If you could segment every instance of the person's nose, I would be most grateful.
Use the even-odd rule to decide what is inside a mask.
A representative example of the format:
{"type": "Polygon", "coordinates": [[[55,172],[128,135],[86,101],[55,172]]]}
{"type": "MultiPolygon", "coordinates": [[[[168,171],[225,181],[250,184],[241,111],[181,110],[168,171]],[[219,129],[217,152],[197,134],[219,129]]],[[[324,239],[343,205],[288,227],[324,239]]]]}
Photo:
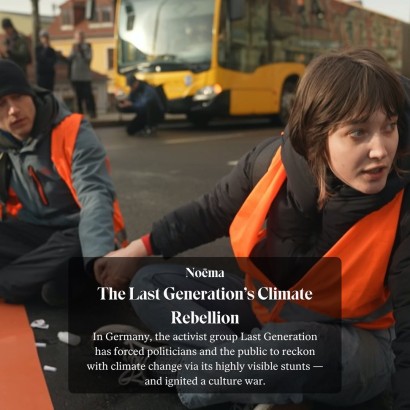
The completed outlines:
{"type": "Polygon", "coordinates": [[[387,137],[380,133],[375,133],[372,137],[370,141],[370,145],[369,156],[372,159],[376,159],[380,160],[386,157],[388,153],[387,150],[386,145],[387,143],[386,138],[387,137]]]}
{"type": "Polygon", "coordinates": [[[9,102],[8,113],[9,116],[15,116],[19,113],[19,109],[17,105],[12,102],[9,102]]]}

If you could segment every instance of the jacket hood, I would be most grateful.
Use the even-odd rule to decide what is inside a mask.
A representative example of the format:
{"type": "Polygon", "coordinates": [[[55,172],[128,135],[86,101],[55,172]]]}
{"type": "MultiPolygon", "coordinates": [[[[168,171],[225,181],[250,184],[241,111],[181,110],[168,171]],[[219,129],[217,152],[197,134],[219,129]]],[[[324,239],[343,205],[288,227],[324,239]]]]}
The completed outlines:
{"type": "Polygon", "coordinates": [[[33,99],[36,109],[36,114],[32,130],[28,139],[24,142],[17,140],[12,134],[0,129],[0,152],[6,152],[10,150],[19,150],[24,146],[30,145],[33,142],[40,140],[49,134],[54,125],[58,123],[69,114],[68,110],[62,103],[58,101],[50,91],[35,87],[33,87],[34,93],[33,99]]]}
{"type": "MultiPolygon", "coordinates": [[[[399,122],[399,145],[398,149],[399,153],[398,163],[398,167],[406,172],[410,172],[410,79],[401,76],[401,82],[403,86],[405,93],[405,97],[406,97],[404,109],[401,120],[399,122]]],[[[406,179],[409,179],[408,175],[406,179]]]]}

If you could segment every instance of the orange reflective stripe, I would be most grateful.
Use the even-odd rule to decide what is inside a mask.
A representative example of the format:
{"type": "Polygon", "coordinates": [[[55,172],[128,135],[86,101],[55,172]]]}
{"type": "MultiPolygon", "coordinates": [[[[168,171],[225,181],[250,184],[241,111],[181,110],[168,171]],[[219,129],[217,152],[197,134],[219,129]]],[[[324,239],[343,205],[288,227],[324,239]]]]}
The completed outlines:
{"type": "MultiPolygon", "coordinates": [[[[65,182],[78,205],[81,208],[78,197],[72,182],[72,161],[76,140],[83,116],[79,114],[71,114],[63,119],[61,123],[55,127],[52,134],[51,149],[51,159],[55,166],[58,173],[65,182]]],[[[125,247],[128,243],[126,237],[124,220],[120,210],[119,204],[116,198],[113,203],[113,217],[114,229],[116,236],[116,242],[119,247],[125,247]]],[[[107,169],[110,169],[108,158],[106,158],[107,169]]]]}
{"type": "Polygon", "coordinates": [[[9,186],[8,195],[8,199],[5,207],[5,211],[6,215],[13,217],[16,217],[21,209],[23,207],[14,190],[10,187],[9,186]]]}
{"type": "MultiPolygon", "coordinates": [[[[258,281],[264,286],[274,286],[271,282],[260,270],[256,268],[248,258],[251,254],[256,244],[266,236],[266,229],[264,229],[264,225],[267,214],[273,201],[286,178],[285,170],[281,160],[281,147],[279,147],[266,173],[254,188],[236,215],[230,227],[230,239],[234,255],[238,258],[238,262],[241,268],[245,272],[253,271],[252,277],[258,281]]],[[[256,288],[249,275],[246,276],[246,286],[255,292],[256,288]]],[[[254,309],[258,302],[254,301],[253,305],[254,309]]]]}
{"type": "Polygon", "coordinates": [[[236,216],[230,227],[230,240],[236,257],[246,257],[250,255],[255,245],[266,235],[266,231],[263,227],[265,220],[273,199],[277,194],[279,190],[286,178],[285,170],[281,160],[281,148],[280,146],[271,163],[269,169],[252,191],[239,211],[236,216]]]}
{"type": "MultiPolygon", "coordinates": [[[[339,257],[342,263],[342,285],[341,294],[342,318],[364,318],[386,304],[389,298],[389,293],[384,284],[389,260],[395,239],[403,194],[401,190],[393,200],[380,209],[367,215],[350,228],[342,237],[324,256],[329,257],[339,257]]],[[[316,297],[309,302],[309,309],[334,316],[336,312],[332,310],[332,297],[338,298],[338,294],[332,296],[332,289],[329,285],[330,278],[326,277],[326,259],[322,259],[306,273],[297,284],[297,288],[307,288],[312,289],[316,297]]],[[[339,287],[334,285],[333,291],[337,292],[339,287]]],[[[387,322],[393,323],[392,317],[387,322]]],[[[380,328],[375,322],[374,327],[380,328]]]]}
{"type": "MultiPolygon", "coordinates": [[[[300,306],[305,313],[312,312],[312,316],[317,315],[338,318],[340,314],[340,303],[334,303],[341,300],[341,318],[354,323],[358,326],[371,329],[385,328],[393,325],[393,318],[389,305],[389,293],[384,284],[387,269],[396,234],[403,195],[401,190],[392,201],[378,210],[367,215],[350,228],[324,256],[340,258],[342,266],[341,277],[328,277],[326,266],[328,259],[320,259],[291,289],[311,289],[315,297],[308,302],[298,301],[293,303],[300,306]],[[340,284],[342,280],[342,290],[340,284]]],[[[286,178],[286,173],[278,149],[268,170],[245,201],[231,225],[230,230],[231,241],[234,253],[241,267],[246,273],[246,285],[250,289],[255,290],[262,286],[275,286],[249,259],[255,246],[264,236],[263,226],[271,205],[286,178]]],[[[297,312],[296,308],[286,309],[290,302],[278,301],[271,303],[270,308],[254,299],[253,308],[260,322],[289,320],[285,312],[297,312]]]]}
{"type": "Polygon", "coordinates": [[[51,146],[51,157],[52,161],[55,166],[58,173],[65,182],[78,205],[81,208],[77,194],[73,186],[71,175],[72,175],[72,159],[78,132],[83,116],[80,114],[71,114],[63,119],[54,129],[52,133],[51,146]]]}
{"type": "Polygon", "coordinates": [[[357,272],[354,274],[342,276],[343,282],[342,303],[345,307],[346,314],[350,317],[361,316],[368,314],[379,307],[381,300],[386,301],[389,295],[384,283],[387,269],[396,234],[404,190],[401,190],[393,200],[380,209],[366,216],[348,230],[344,236],[324,256],[337,256],[342,259],[343,271],[357,272]],[[360,295],[358,284],[364,289],[365,293],[374,296],[367,298],[367,303],[363,304],[363,295],[360,295]],[[375,271],[381,276],[375,277],[375,271]]]}
{"type": "Polygon", "coordinates": [[[113,206],[114,214],[113,212],[114,225],[116,236],[115,234],[116,243],[117,247],[124,247],[128,245],[128,241],[126,236],[126,232],[122,215],[119,207],[119,203],[116,199],[113,204],[113,206]]]}

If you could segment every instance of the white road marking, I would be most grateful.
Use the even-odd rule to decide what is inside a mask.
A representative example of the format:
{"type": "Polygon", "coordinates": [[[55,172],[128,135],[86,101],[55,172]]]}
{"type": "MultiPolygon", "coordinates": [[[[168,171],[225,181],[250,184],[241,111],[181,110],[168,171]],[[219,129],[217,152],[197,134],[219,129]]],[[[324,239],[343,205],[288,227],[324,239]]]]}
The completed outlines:
{"type": "Polygon", "coordinates": [[[211,141],[223,140],[239,138],[244,137],[248,137],[249,135],[248,133],[244,133],[239,133],[228,134],[212,135],[198,137],[180,138],[169,139],[164,141],[164,144],[176,144],[193,143],[211,141]]]}
{"type": "Polygon", "coordinates": [[[237,160],[231,160],[233,161],[228,161],[227,165],[232,166],[236,166],[239,161],[237,160]]]}

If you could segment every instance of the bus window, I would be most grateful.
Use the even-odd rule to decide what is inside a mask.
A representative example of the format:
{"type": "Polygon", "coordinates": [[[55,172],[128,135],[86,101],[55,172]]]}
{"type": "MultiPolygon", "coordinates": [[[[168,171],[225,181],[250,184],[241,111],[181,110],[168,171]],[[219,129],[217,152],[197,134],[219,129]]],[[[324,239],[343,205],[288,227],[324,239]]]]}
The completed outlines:
{"type": "Polygon", "coordinates": [[[205,62],[209,63],[211,58],[212,32],[212,16],[199,16],[196,18],[187,20],[182,32],[179,34],[178,49],[176,52],[183,61],[188,62],[205,62]]]}
{"type": "Polygon", "coordinates": [[[118,29],[119,45],[118,43],[119,56],[118,67],[120,72],[125,72],[130,69],[135,69],[140,64],[158,63],[159,68],[162,63],[172,70],[171,66],[180,69],[206,69],[210,66],[212,39],[212,28],[214,9],[214,0],[192,0],[188,2],[184,0],[128,0],[122,2],[119,7],[118,29]],[[196,67],[192,68],[193,63],[196,67]]]}
{"type": "Polygon", "coordinates": [[[223,67],[229,68],[231,67],[230,62],[230,56],[231,58],[230,49],[230,22],[228,18],[227,7],[227,2],[223,1],[221,8],[220,15],[219,27],[218,36],[218,64],[223,67]]]}
{"type": "Polygon", "coordinates": [[[256,0],[251,2],[250,17],[250,26],[251,30],[250,35],[250,43],[248,53],[248,62],[247,71],[253,71],[262,65],[267,63],[269,61],[268,32],[268,0],[256,0]]]}
{"type": "Polygon", "coordinates": [[[223,0],[223,11],[224,19],[221,23],[221,27],[224,23],[225,35],[223,37],[223,29],[220,33],[219,43],[225,45],[225,54],[228,58],[225,62],[225,67],[238,71],[246,71],[247,63],[247,51],[250,39],[248,26],[249,22],[249,2],[246,3],[242,19],[233,20],[229,20],[227,10],[227,0],[223,0]]]}
{"type": "Polygon", "coordinates": [[[135,21],[135,14],[133,6],[130,4],[126,4],[125,8],[126,14],[126,30],[129,31],[133,29],[135,21]]]}

